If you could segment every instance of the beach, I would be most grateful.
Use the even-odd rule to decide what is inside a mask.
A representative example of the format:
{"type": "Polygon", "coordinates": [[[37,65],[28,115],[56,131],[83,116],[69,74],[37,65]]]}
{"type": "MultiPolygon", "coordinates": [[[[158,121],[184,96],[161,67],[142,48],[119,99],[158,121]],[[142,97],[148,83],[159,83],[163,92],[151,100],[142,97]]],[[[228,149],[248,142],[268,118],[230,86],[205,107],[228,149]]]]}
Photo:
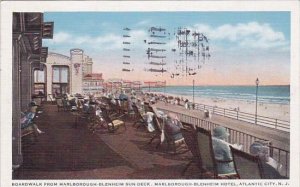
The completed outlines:
{"type": "MultiPolygon", "coordinates": [[[[256,105],[255,101],[248,101],[223,98],[222,99],[218,98],[213,98],[195,97],[194,100],[195,103],[201,104],[223,108],[227,109],[238,110],[241,112],[243,112],[251,114],[255,114],[255,109],[256,105]]],[[[257,115],[286,121],[290,121],[290,106],[289,104],[285,104],[269,103],[258,102],[257,107],[257,115]]],[[[153,93],[176,97],[187,99],[191,102],[193,101],[193,100],[192,96],[184,96],[173,94],[158,92],[153,92],[153,93]]]]}

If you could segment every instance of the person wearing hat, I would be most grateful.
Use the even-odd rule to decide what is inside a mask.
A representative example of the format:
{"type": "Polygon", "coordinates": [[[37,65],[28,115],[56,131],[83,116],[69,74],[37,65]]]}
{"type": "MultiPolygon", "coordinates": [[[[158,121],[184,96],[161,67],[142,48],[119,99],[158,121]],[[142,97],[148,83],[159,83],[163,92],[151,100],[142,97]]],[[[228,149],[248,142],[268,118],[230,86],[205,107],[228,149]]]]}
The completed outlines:
{"type": "Polygon", "coordinates": [[[257,141],[255,141],[250,147],[250,154],[254,155],[259,157],[261,161],[264,175],[264,178],[269,179],[283,179],[287,178],[285,177],[280,174],[282,170],[282,165],[278,163],[277,162],[277,161],[270,157],[269,154],[270,151],[268,146],[263,142],[257,141]]]}
{"type": "Polygon", "coordinates": [[[123,101],[128,99],[128,96],[126,95],[124,89],[119,96],[119,100],[123,101]]]}
{"type": "Polygon", "coordinates": [[[232,174],[236,173],[235,169],[234,168],[234,164],[232,160],[233,159],[231,153],[229,145],[230,147],[230,145],[235,147],[237,146],[232,145],[226,141],[228,141],[229,134],[224,127],[220,126],[217,127],[213,129],[213,134],[212,141],[215,158],[218,161],[231,161],[229,162],[217,162],[217,170],[219,174],[232,174]]]}
{"type": "Polygon", "coordinates": [[[189,109],[189,107],[188,102],[189,102],[187,98],[185,101],[185,104],[184,105],[185,109],[189,109]]]}
{"type": "Polygon", "coordinates": [[[27,129],[28,130],[33,130],[36,134],[40,134],[45,133],[39,129],[37,125],[33,122],[34,116],[35,118],[35,113],[31,112],[27,112],[29,113],[21,113],[21,117],[20,122],[22,131],[27,129]]]}
{"type": "Polygon", "coordinates": [[[28,107],[27,111],[23,113],[22,111],[21,116],[20,122],[22,131],[23,130],[26,129],[31,129],[35,131],[37,133],[35,134],[40,134],[45,133],[38,128],[38,127],[33,121],[34,118],[37,117],[37,108],[38,106],[35,101],[31,101],[28,105],[28,107]]]}
{"type": "Polygon", "coordinates": [[[164,129],[165,133],[166,133],[174,139],[175,141],[183,139],[183,137],[180,129],[183,127],[177,115],[173,113],[169,113],[166,117],[166,121],[165,121],[163,129],[164,129]]]}
{"type": "Polygon", "coordinates": [[[28,112],[36,113],[37,111],[38,106],[35,101],[31,101],[28,105],[27,113],[28,112]]]}

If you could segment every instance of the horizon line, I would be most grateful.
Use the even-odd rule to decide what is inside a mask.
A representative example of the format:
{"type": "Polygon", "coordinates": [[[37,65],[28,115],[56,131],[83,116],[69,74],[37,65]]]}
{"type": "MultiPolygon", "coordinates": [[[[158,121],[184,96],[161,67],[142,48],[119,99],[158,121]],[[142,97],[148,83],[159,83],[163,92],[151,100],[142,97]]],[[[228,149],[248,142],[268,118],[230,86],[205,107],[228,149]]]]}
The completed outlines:
{"type": "MultiPolygon", "coordinates": [[[[216,85],[194,85],[197,86],[257,86],[255,85],[249,85],[251,84],[247,85],[232,85],[228,84],[228,85],[223,84],[220,84],[216,85]]],[[[258,86],[290,86],[290,84],[278,84],[280,85],[272,84],[265,84],[261,85],[258,86]]],[[[193,86],[190,84],[185,84],[187,85],[180,84],[178,85],[165,85],[168,86],[193,86]]]]}

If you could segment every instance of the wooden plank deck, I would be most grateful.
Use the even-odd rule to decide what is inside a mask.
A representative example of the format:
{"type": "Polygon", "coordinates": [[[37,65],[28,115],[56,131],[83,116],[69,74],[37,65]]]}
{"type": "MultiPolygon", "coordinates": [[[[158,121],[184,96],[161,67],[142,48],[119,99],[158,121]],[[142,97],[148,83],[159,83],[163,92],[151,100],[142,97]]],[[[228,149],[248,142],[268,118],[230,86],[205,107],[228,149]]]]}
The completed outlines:
{"type": "MultiPolygon", "coordinates": [[[[80,121],[77,128],[74,128],[75,118],[70,112],[57,112],[56,105],[46,104],[44,107],[44,112],[37,120],[37,124],[45,133],[38,136],[34,144],[28,143],[31,141],[24,139],[23,143],[23,165],[17,170],[13,172],[13,179],[175,179],[198,178],[199,172],[196,166],[192,166],[187,172],[185,176],[180,175],[182,171],[189,160],[191,153],[174,155],[166,152],[166,145],[161,146],[159,149],[154,148],[157,142],[148,145],[151,135],[143,128],[137,129],[132,126],[134,120],[129,118],[126,121],[127,130],[123,132],[121,131],[114,134],[108,133],[106,129],[100,129],[95,134],[88,130],[87,125],[85,121],[80,121]]],[[[221,116],[214,115],[209,121],[234,129],[248,133],[258,137],[271,140],[275,146],[285,149],[289,149],[289,133],[250,124],[221,116]]],[[[157,103],[154,107],[169,110],[200,118],[204,118],[203,111],[187,110],[182,107],[169,104],[157,103]]]]}
{"type": "Polygon", "coordinates": [[[191,154],[189,153],[174,155],[165,152],[165,145],[157,149],[155,147],[156,143],[150,145],[148,144],[151,134],[147,133],[145,128],[136,129],[132,127],[132,119],[126,119],[127,130],[124,132],[120,131],[115,134],[108,133],[106,129],[100,129],[96,134],[88,130],[86,122],[80,121],[76,129],[74,126],[75,119],[70,112],[57,112],[56,105],[45,104],[43,113],[37,120],[37,124],[45,133],[38,136],[32,145],[29,139],[24,139],[23,144],[23,164],[20,168],[13,172],[13,179],[183,179],[197,176],[199,171],[196,166],[188,171],[186,176],[182,176],[181,173],[187,163],[191,154]]]}

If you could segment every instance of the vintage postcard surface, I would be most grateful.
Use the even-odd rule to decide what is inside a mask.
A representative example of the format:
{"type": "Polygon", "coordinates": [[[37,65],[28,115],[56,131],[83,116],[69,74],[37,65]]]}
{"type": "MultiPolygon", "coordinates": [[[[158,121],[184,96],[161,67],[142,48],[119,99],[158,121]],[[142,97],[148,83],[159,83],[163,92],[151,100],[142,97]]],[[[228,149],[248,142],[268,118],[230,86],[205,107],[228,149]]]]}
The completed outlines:
{"type": "Polygon", "coordinates": [[[35,1],[1,2],[1,186],[53,186],[57,187],[72,186],[253,186],[297,186],[299,181],[299,1],[83,1],[55,1],[49,2],[35,1]]]}

